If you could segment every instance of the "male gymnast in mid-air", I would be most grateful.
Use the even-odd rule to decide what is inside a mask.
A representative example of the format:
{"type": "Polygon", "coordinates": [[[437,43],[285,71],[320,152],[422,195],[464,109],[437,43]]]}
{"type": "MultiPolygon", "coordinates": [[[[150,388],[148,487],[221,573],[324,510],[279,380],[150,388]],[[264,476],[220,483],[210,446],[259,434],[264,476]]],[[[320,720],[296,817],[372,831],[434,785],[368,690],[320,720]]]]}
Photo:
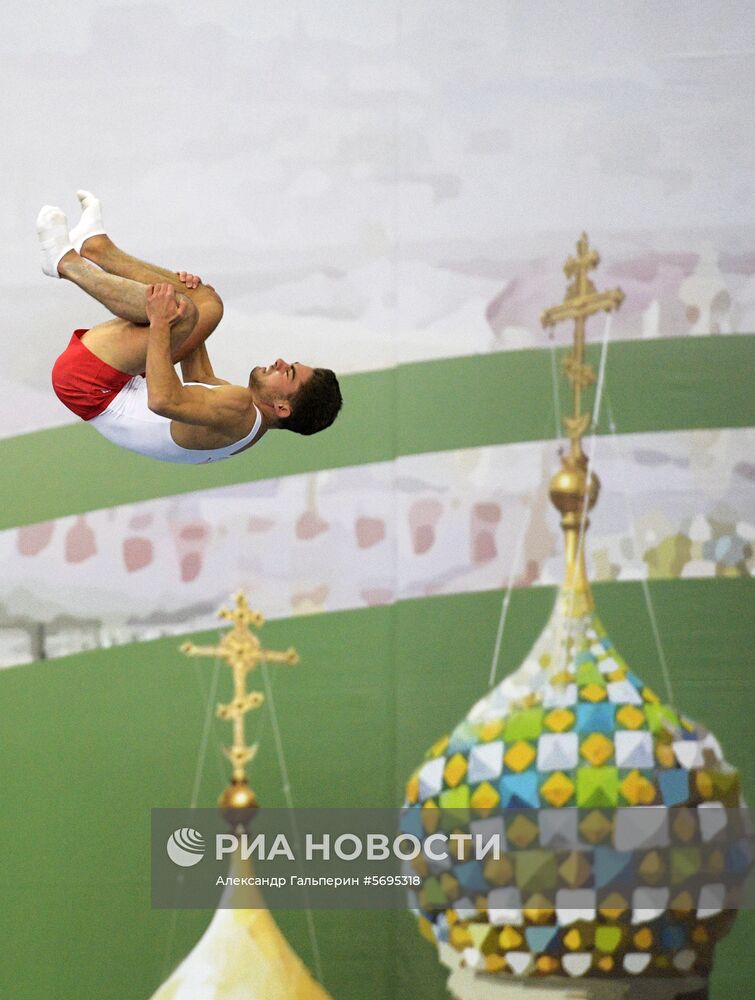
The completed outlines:
{"type": "Polygon", "coordinates": [[[56,360],[52,374],[53,388],[63,404],[115,444],[157,460],[189,464],[216,462],[252,448],[269,429],[286,429],[309,436],[331,425],[341,406],[341,392],[334,372],[278,359],[271,365],[253,367],[246,386],[231,384],[215,376],[204,342],[223,317],[223,303],[213,288],[186,272],[174,273],[125,255],[105,234],[100,201],[88,191],[78,191],[83,216],[71,232],[62,209],[45,205],[37,219],[43,273],[72,281],[110,310],[117,317],[87,330],[76,330],[65,352],[56,360]],[[173,367],[180,361],[182,379],[173,367]]]}

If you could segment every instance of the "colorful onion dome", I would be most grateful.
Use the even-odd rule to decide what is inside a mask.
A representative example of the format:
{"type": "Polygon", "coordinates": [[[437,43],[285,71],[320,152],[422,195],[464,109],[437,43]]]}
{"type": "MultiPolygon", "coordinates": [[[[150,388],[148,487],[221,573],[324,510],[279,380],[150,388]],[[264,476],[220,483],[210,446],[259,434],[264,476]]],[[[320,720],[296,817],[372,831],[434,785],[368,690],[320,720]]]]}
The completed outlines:
{"type": "Polygon", "coordinates": [[[462,1000],[480,1000],[505,995],[496,985],[516,977],[562,977],[582,977],[579,996],[627,996],[617,980],[643,981],[643,996],[676,996],[674,982],[684,977],[683,992],[706,986],[715,944],[731,927],[752,860],[751,837],[736,770],[727,764],[714,736],[667,705],[626,665],[597,617],[585,567],[584,538],[600,485],[582,448],[582,436],[598,415],[582,411],[582,391],[597,379],[585,357],[585,323],[593,313],[617,309],[624,296],[619,288],[599,293],[587,275],[600,261],[584,233],[563,269],[570,281],[564,302],[542,313],[544,326],[574,320],[574,346],[563,367],[572,387],[573,410],[563,421],[571,443],[550,483],[550,497],[561,516],[566,558],[565,581],[549,623],[521,667],[479,701],[449,736],[437,741],[408,783],[402,828],[422,841],[423,851],[412,863],[422,882],[413,900],[422,932],[437,944],[442,962],[454,970],[449,985],[462,1000]],[[502,845],[497,855],[480,850],[477,839],[502,845]],[[445,857],[428,838],[448,835],[445,857]],[[471,846],[453,834],[472,837],[471,846]]]}
{"type": "Polygon", "coordinates": [[[467,856],[436,865],[421,855],[413,865],[423,880],[414,900],[423,933],[439,944],[445,964],[499,976],[708,976],[715,942],[730,929],[737,890],[751,863],[750,841],[744,825],[738,772],[726,763],[716,737],[663,702],[625,663],[592,610],[570,619],[563,611],[569,595],[562,594],[550,621],[521,667],[478,702],[452,733],[435,744],[408,783],[402,828],[425,838],[437,829],[499,836],[506,849],[502,857],[477,860],[467,856]]]}

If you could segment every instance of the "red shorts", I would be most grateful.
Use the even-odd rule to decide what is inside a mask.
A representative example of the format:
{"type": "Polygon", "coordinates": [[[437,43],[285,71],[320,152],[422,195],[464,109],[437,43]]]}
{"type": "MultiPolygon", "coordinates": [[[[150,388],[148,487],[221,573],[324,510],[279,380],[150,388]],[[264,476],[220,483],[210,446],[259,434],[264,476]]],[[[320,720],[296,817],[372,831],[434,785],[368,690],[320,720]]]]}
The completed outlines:
{"type": "Polygon", "coordinates": [[[73,334],[67,348],[57,359],[52,370],[52,386],[57,396],[68,409],[84,420],[90,420],[104,411],[125,385],[132,379],[132,375],[119,371],[97,357],[80,341],[87,329],[77,329],[73,334]]]}

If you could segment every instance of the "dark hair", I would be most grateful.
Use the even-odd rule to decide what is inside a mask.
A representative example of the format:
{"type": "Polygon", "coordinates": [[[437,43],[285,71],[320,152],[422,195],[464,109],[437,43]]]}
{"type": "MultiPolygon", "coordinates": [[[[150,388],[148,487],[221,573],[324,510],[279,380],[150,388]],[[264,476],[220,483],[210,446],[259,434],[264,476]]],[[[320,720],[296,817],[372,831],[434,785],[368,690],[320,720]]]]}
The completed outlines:
{"type": "Polygon", "coordinates": [[[303,435],[311,435],[325,429],[333,423],[342,405],[342,398],[337,377],[331,369],[315,368],[311,377],[290,400],[291,412],[287,418],[279,420],[277,426],[303,435]]]}

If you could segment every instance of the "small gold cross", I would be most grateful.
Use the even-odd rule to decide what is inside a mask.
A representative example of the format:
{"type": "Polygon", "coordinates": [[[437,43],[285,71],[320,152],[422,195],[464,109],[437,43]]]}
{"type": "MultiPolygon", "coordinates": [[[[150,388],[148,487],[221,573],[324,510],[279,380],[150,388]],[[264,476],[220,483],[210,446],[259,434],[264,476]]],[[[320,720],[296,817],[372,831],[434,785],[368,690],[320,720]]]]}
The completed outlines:
{"type": "Polygon", "coordinates": [[[233,623],[233,627],[225,633],[217,646],[199,646],[187,641],[181,647],[181,651],[188,656],[204,656],[224,659],[233,670],[234,698],[227,704],[218,704],[216,712],[219,719],[233,722],[233,745],[223,750],[233,765],[233,782],[246,781],[245,766],[254,758],[257,746],[246,746],[245,733],[245,716],[249,711],[259,708],[264,702],[263,692],[246,690],[246,675],[261,663],[283,663],[291,666],[299,662],[298,652],[292,647],[285,651],[265,650],[256,635],[250,632],[249,627],[261,628],[264,623],[264,615],[250,609],[244,593],[238,593],[235,597],[235,607],[231,609],[222,609],[218,616],[233,623]]]}

